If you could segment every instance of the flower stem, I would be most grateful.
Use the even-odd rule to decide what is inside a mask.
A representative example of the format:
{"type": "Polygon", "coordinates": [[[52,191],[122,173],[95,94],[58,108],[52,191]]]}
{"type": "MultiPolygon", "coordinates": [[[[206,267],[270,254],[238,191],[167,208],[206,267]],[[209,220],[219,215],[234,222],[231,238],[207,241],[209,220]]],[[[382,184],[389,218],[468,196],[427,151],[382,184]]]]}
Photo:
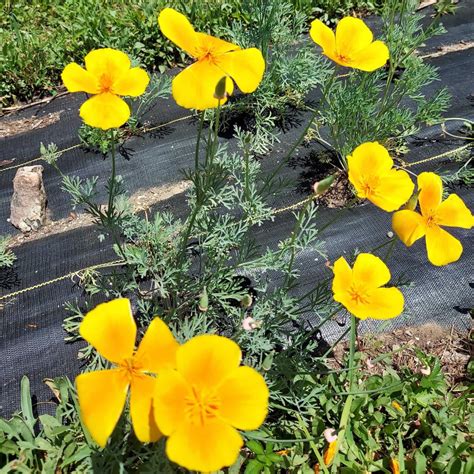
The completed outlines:
{"type": "Polygon", "coordinates": [[[111,129],[110,137],[111,139],[111,153],[112,167],[109,188],[107,215],[110,224],[112,224],[112,219],[114,212],[114,198],[115,190],[116,168],[115,145],[115,136],[114,129],[111,129]]]}

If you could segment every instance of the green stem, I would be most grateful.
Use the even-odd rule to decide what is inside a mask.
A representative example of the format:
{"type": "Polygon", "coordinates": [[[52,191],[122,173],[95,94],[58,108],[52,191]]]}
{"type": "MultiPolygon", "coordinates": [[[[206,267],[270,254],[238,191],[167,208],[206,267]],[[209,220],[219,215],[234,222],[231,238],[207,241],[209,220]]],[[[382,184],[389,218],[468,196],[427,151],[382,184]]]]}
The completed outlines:
{"type": "Polygon", "coordinates": [[[114,213],[114,198],[115,188],[116,168],[115,145],[115,138],[114,129],[111,129],[111,135],[110,133],[111,143],[111,153],[112,167],[110,180],[108,202],[107,216],[108,218],[110,224],[114,213]]]}
{"type": "Polygon", "coordinates": [[[313,439],[311,439],[311,435],[306,426],[303,420],[299,414],[296,414],[296,415],[300,428],[304,433],[307,438],[311,448],[313,451],[315,455],[318,460],[320,468],[321,468],[324,473],[328,473],[329,472],[327,468],[323,458],[320,453],[313,439]]]}
{"type": "Polygon", "coordinates": [[[204,112],[203,110],[200,114],[200,118],[199,123],[198,132],[195,151],[195,172],[197,172],[199,168],[199,164],[200,144],[201,140],[204,121],[204,112]]]}

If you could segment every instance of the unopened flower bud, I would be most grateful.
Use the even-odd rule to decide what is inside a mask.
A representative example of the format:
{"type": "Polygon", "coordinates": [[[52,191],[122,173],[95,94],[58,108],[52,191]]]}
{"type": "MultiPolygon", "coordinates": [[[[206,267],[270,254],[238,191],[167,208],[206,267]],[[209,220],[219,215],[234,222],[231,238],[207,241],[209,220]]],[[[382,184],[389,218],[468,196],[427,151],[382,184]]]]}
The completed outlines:
{"type": "Polygon", "coordinates": [[[253,299],[251,295],[249,294],[243,296],[240,302],[241,307],[244,308],[249,308],[252,304],[253,303],[253,299]]]}
{"type": "Polygon", "coordinates": [[[417,206],[419,193],[420,192],[419,190],[416,192],[414,192],[408,201],[403,208],[403,209],[408,210],[415,210],[417,206]]]}
{"type": "Polygon", "coordinates": [[[329,188],[333,183],[335,179],[335,175],[334,174],[320,181],[315,183],[313,186],[313,190],[316,195],[319,195],[327,191],[329,188]]]}
{"type": "Polygon", "coordinates": [[[223,76],[219,81],[216,86],[214,94],[214,98],[218,99],[219,100],[223,100],[227,98],[226,85],[227,76],[223,76]]]}
{"type": "Polygon", "coordinates": [[[208,310],[208,296],[206,287],[204,287],[203,291],[200,296],[198,307],[199,307],[200,311],[205,312],[208,310]]]}

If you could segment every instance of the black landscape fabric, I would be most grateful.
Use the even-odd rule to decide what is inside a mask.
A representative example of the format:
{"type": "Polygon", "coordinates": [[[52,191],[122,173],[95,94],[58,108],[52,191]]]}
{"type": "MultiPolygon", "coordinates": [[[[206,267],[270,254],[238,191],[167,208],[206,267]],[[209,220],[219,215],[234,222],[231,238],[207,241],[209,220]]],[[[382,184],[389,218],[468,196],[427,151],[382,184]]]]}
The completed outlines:
{"type": "MultiPolygon", "coordinates": [[[[0,355],[2,362],[0,393],[0,416],[8,416],[19,407],[21,376],[28,375],[36,402],[48,401],[52,395],[42,380],[62,375],[74,377],[80,369],[77,353],[84,343],[65,344],[62,323],[67,314],[63,303],[82,298],[81,291],[74,280],[68,278],[31,290],[10,299],[0,301],[0,355]]],[[[463,240],[464,253],[460,261],[441,270],[428,263],[423,241],[408,249],[398,242],[389,261],[394,280],[401,277],[414,283],[404,291],[409,305],[405,316],[388,323],[363,322],[362,331],[391,330],[398,325],[415,325],[431,322],[466,330],[471,324],[469,310],[474,304],[474,260],[472,240],[467,231],[454,229],[452,233],[463,240]]],[[[129,160],[119,159],[118,173],[122,175],[130,194],[143,192],[151,188],[179,182],[182,178],[180,170],[192,165],[197,122],[171,101],[160,100],[147,118],[155,125],[166,124],[141,137],[133,138],[126,143],[129,160]]],[[[24,243],[14,249],[18,258],[12,270],[0,270],[0,297],[88,267],[117,259],[108,242],[99,242],[99,232],[94,227],[84,227],[24,243]]],[[[24,110],[17,117],[40,116],[61,110],[60,121],[48,127],[1,139],[0,162],[15,159],[10,165],[0,167],[0,235],[17,233],[8,222],[12,183],[16,170],[5,168],[24,164],[39,156],[39,143],[56,143],[61,150],[77,144],[78,108],[83,99],[79,93],[52,100],[49,104],[24,110]]],[[[369,251],[383,242],[390,230],[390,215],[367,203],[351,210],[320,209],[319,217],[325,223],[339,212],[339,219],[321,234],[330,262],[342,255],[351,256],[354,250],[369,251]]],[[[433,85],[430,90],[446,85],[453,96],[452,105],[446,116],[474,119],[473,73],[472,48],[428,59],[440,69],[441,82],[433,85]]],[[[60,165],[64,172],[84,177],[99,176],[102,185],[107,178],[111,164],[101,156],[78,147],[61,156],[60,165]]],[[[464,142],[442,136],[439,127],[426,128],[410,139],[410,151],[405,159],[411,163],[460,147],[464,142]]],[[[274,205],[279,208],[299,201],[308,195],[307,178],[315,171],[307,158],[312,149],[301,147],[295,160],[282,172],[295,183],[274,205]]],[[[431,41],[423,53],[432,53],[438,46],[473,40],[472,15],[474,2],[461,2],[458,14],[445,19],[448,33],[431,41]]],[[[45,184],[52,220],[65,219],[71,210],[68,196],[60,190],[60,178],[52,168],[43,163],[45,184]]],[[[308,249],[297,256],[297,267],[301,272],[301,293],[330,275],[321,256],[308,249]]],[[[262,248],[274,246],[291,232],[295,216],[290,211],[278,215],[275,221],[256,229],[255,235],[262,248]]],[[[294,127],[282,135],[282,141],[262,163],[264,170],[272,170],[304,126],[307,116],[300,113],[293,117],[294,127]]],[[[184,192],[156,205],[155,209],[168,209],[182,217],[187,213],[184,192]]],[[[323,336],[329,341],[335,341],[345,328],[334,322],[325,326],[323,336]]],[[[447,169],[442,159],[414,167],[414,171],[447,169]]],[[[458,193],[470,208],[474,207],[473,189],[458,189],[458,193]]],[[[308,314],[304,316],[310,326],[318,320],[318,314],[308,314]]],[[[49,405],[38,404],[38,411],[45,411],[49,405]]],[[[449,123],[452,130],[460,124],[449,123]]]]}

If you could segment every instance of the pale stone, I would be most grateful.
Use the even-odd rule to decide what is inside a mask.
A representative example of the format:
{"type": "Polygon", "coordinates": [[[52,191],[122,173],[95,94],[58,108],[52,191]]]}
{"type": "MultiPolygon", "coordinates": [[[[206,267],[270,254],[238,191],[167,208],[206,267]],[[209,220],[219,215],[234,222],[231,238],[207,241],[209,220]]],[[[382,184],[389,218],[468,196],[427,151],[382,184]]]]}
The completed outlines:
{"type": "Polygon", "coordinates": [[[46,203],[47,199],[43,183],[43,166],[37,165],[35,166],[27,166],[19,168],[15,176],[13,183],[13,187],[14,191],[11,202],[11,209],[10,222],[23,232],[29,232],[37,230],[44,224],[46,216],[46,203]]]}

